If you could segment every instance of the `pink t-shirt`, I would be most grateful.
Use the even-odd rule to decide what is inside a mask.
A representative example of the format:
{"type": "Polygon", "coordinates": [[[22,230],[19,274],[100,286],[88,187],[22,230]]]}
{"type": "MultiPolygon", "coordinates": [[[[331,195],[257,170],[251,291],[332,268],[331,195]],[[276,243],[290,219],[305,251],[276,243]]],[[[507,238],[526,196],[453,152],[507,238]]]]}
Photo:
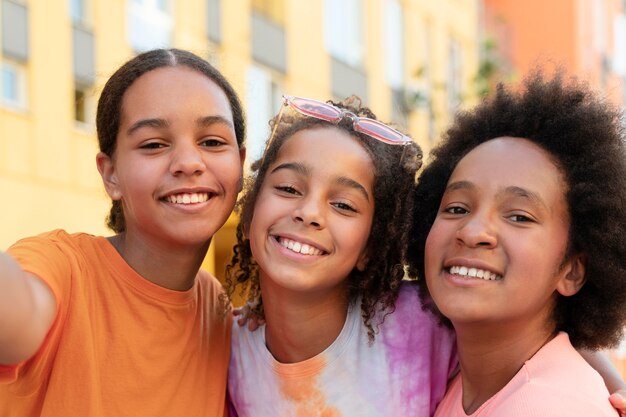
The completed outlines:
{"type": "Polygon", "coordinates": [[[361,318],[359,302],[351,307],[342,331],[335,341],[322,353],[303,362],[287,364],[276,361],[265,346],[265,326],[253,332],[234,323],[228,389],[234,410],[231,416],[248,417],[289,417],[316,416],[339,417],[393,417],[397,416],[430,417],[443,396],[449,375],[457,363],[454,339],[451,330],[438,324],[435,317],[422,309],[416,288],[405,283],[396,304],[396,310],[386,317],[373,344],[369,343],[366,329],[361,318]]]}
{"type": "MultiPolygon", "coordinates": [[[[559,334],[529,359],[509,383],[501,390],[482,405],[470,417],[591,417],[614,417],[618,414],[611,406],[608,400],[609,394],[600,376],[578,353],[572,346],[566,333],[559,334]]],[[[454,380],[436,412],[434,417],[468,417],[462,406],[462,382],[459,374],[454,380]]]]}

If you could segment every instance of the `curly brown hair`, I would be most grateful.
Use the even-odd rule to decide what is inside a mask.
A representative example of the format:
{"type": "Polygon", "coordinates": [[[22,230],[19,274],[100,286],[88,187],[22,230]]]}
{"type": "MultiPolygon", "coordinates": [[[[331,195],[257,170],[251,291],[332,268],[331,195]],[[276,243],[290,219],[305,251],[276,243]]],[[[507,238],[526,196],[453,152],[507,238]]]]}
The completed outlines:
{"type": "MultiPolygon", "coordinates": [[[[245,117],[240,101],[234,89],[221,73],[205,60],[189,51],[172,48],[170,49],[157,49],[141,53],[128,61],[115,71],[106,83],[102,91],[98,102],[96,118],[97,133],[100,151],[112,158],[116,149],[117,139],[122,109],[122,103],[125,92],[142,75],[153,70],[164,67],[184,66],[206,76],[220,87],[228,99],[231,109],[237,144],[242,148],[245,138],[245,117]]],[[[114,200],[107,219],[107,226],[116,233],[125,232],[126,224],[120,200],[114,200]]]]}
{"type": "MultiPolygon", "coordinates": [[[[473,149],[482,143],[498,137],[518,137],[528,139],[549,153],[563,174],[567,184],[566,199],[570,214],[570,225],[568,254],[581,253],[586,257],[586,282],[577,294],[570,297],[558,296],[553,316],[557,331],[566,331],[575,347],[595,348],[612,346],[619,342],[626,319],[626,236],[623,232],[626,224],[626,155],[622,114],[597,96],[585,85],[574,79],[566,80],[562,72],[549,79],[537,69],[524,82],[519,90],[499,85],[496,92],[472,110],[459,114],[443,140],[432,152],[429,163],[420,176],[415,190],[414,223],[408,252],[409,274],[424,278],[424,254],[425,242],[436,215],[449,178],[460,160],[473,149]]],[[[424,303],[432,307],[424,279],[420,279],[424,303]]]]}
{"type": "MultiPolygon", "coordinates": [[[[260,300],[255,309],[256,314],[263,317],[262,300],[259,279],[259,268],[252,254],[249,241],[244,232],[251,223],[257,198],[269,166],[276,160],[284,143],[297,132],[322,126],[334,126],[347,132],[358,139],[371,158],[375,169],[373,221],[366,248],[367,267],[361,272],[355,267],[347,278],[349,300],[361,296],[361,308],[363,320],[368,329],[370,340],[374,338],[375,331],[372,321],[378,311],[382,311],[380,322],[373,323],[377,326],[381,323],[386,313],[392,312],[404,274],[404,259],[411,222],[407,215],[412,209],[412,200],[405,197],[411,193],[414,186],[416,173],[421,166],[422,152],[418,145],[412,142],[403,146],[388,145],[352,129],[352,120],[346,117],[337,124],[311,117],[306,117],[284,109],[270,121],[270,126],[274,131],[263,157],[252,165],[253,175],[246,180],[243,193],[235,208],[240,215],[240,222],[237,228],[237,242],[231,262],[227,267],[225,287],[230,298],[239,287],[239,294],[251,300],[260,300]]],[[[359,97],[352,96],[341,102],[327,102],[360,116],[376,119],[375,115],[368,108],[362,107],[359,97]]]]}

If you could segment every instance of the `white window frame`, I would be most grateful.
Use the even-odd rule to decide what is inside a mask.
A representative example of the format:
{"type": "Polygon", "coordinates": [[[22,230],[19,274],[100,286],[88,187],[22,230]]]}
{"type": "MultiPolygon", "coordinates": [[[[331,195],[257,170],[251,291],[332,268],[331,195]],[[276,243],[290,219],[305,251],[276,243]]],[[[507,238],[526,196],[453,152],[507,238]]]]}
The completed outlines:
{"type": "Polygon", "coordinates": [[[158,0],[128,0],[128,26],[129,42],[135,51],[141,52],[156,48],[166,48],[171,46],[173,28],[174,24],[173,17],[173,4],[172,0],[166,0],[165,10],[160,5],[158,0]]]}
{"type": "Polygon", "coordinates": [[[90,19],[90,10],[91,4],[90,0],[68,0],[68,4],[69,14],[72,22],[79,24],[83,26],[88,26],[90,19]],[[77,10],[75,6],[78,6],[80,10],[77,10]]]}
{"type": "Polygon", "coordinates": [[[6,60],[1,62],[0,63],[0,101],[4,106],[20,110],[25,110],[27,106],[26,69],[23,65],[6,60]],[[6,96],[5,75],[5,71],[11,71],[15,77],[15,97],[10,97],[6,96]]]}
{"type": "Polygon", "coordinates": [[[75,97],[76,91],[81,91],[83,94],[83,104],[84,108],[85,120],[81,121],[76,118],[77,114],[73,114],[75,126],[79,128],[91,129],[95,124],[95,120],[96,102],[94,89],[92,87],[75,84],[74,87],[74,107],[77,106],[75,97]]]}
{"type": "Polygon", "coordinates": [[[448,52],[447,75],[447,97],[448,111],[452,116],[457,110],[462,101],[461,95],[463,90],[463,71],[462,73],[463,54],[462,47],[459,41],[452,37],[448,40],[448,52]]]}
{"type": "Polygon", "coordinates": [[[386,80],[389,86],[395,89],[402,89],[405,83],[404,60],[404,25],[402,7],[398,0],[387,0],[384,2],[383,19],[384,47],[385,61],[385,72],[386,80]]]}
{"type": "Polygon", "coordinates": [[[360,0],[324,0],[324,28],[325,44],[326,48],[331,55],[337,59],[353,67],[358,68],[363,67],[365,58],[365,35],[364,31],[365,23],[364,3],[360,0]]]}
{"type": "Polygon", "coordinates": [[[615,15],[614,22],[614,42],[613,65],[613,70],[622,77],[626,77],[626,13],[615,15]]]}
{"type": "Polygon", "coordinates": [[[247,119],[246,123],[247,127],[246,158],[245,169],[249,170],[250,164],[261,158],[265,147],[265,143],[271,133],[269,125],[269,121],[280,109],[281,103],[281,97],[284,91],[283,84],[278,78],[274,76],[272,71],[258,65],[253,64],[248,67],[246,78],[246,108],[254,109],[254,111],[246,112],[247,119]]]}

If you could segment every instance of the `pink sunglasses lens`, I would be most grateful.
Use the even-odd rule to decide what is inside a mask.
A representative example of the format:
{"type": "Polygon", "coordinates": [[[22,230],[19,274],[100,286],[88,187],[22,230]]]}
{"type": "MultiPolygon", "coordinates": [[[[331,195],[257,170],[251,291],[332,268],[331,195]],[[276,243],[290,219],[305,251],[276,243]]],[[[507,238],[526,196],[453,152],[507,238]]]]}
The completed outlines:
{"type": "Polygon", "coordinates": [[[315,117],[331,121],[335,121],[341,118],[341,112],[330,105],[312,100],[295,97],[291,99],[291,104],[302,113],[315,117]]]}
{"type": "Polygon", "coordinates": [[[371,119],[359,119],[356,125],[363,133],[367,134],[387,143],[394,144],[403,144],[411,141],[408,137],[397,131],[381,123],[371,119]]]}

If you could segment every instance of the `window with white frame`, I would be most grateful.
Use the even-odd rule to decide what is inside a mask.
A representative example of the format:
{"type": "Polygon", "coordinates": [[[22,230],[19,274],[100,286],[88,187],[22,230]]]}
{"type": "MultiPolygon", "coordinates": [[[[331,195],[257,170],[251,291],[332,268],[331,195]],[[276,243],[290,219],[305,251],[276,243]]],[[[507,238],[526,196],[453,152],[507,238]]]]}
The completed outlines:
{"type": "Polygon", "coordinates": [[[91,125],[95,124],[95,95],[93,87],[81,85],[80,83],[76,83],[74,89],[74,119],[77,125],[77,126],[86,125],[91,125]]]}
{"type": "Polygon", "coordinates": [[[128,0],[128,32],[130,37],[129,42],[135,51],[140,52],[155,48],[170,47],[173,27],[172,10],[173,5],[171,0],[128,0]]]}
{"type": "Polygon", "coordinates": [[[363,2],[360,0],[325,0],[324,5],[325,16],[324,21],[325,26],[324,31],[326,48],[333,57],[353,67],[362,67],[364,59],[364,41],[363,2]]]}
{"type": "Polygon", "coordinates": [[[27,105],[26,96],[26,81],[25,68],[21,64],[5,61],[0,64],[1,83],[0,86],[0,93],[3,105],[20,109],[25,109],[27,105]]]}
{"type": "Polygon", "coordinates": [[[84,24],[87,20],[87,16],[88,14],[87,9],[88,3],[87,5],[88,0],[69,0],[69,4],[70,16],[74,23],[79,23],[84,24]]]}
{"type": "Polygon", "coordinates": [[[451,115],[456,112],[461,102],[462,96],[462,69],[461,65],[462,61],[460,45],[458,41],[452,38],[449,42],[448,56],[447,87],[447,93],[448,111],[451,115]]]}
{"type": "Polygon", "coordinates": [[[255,110],[247,113],[246,169],[250,164],[262,156],[266,141],[271,133],[268,121],[279,111],[282,104],[281,97],[283,92],[282,81],[273,76],[272,72],[258,65],[251,65],[248,69],[246,76],[246,107],[255,110]]]}
{"type": "Polygon", "coordinates": [[[613,65],[613,70],[622,77],[626,77],[626,14],[621,13],[614,17],[614,42],[613,65]]]}
{"type": "Polygon", "coordinates": [[[384,45],[385,61],[386,79],[389,86],[395,89],[399,89],[403,87],[404,83],[404,55],[403,51],[404,47],[404,27],[401,6],[399,0],[386,0],[384,4],[384,20],[383,24],[384,32],[384,45]]]}

